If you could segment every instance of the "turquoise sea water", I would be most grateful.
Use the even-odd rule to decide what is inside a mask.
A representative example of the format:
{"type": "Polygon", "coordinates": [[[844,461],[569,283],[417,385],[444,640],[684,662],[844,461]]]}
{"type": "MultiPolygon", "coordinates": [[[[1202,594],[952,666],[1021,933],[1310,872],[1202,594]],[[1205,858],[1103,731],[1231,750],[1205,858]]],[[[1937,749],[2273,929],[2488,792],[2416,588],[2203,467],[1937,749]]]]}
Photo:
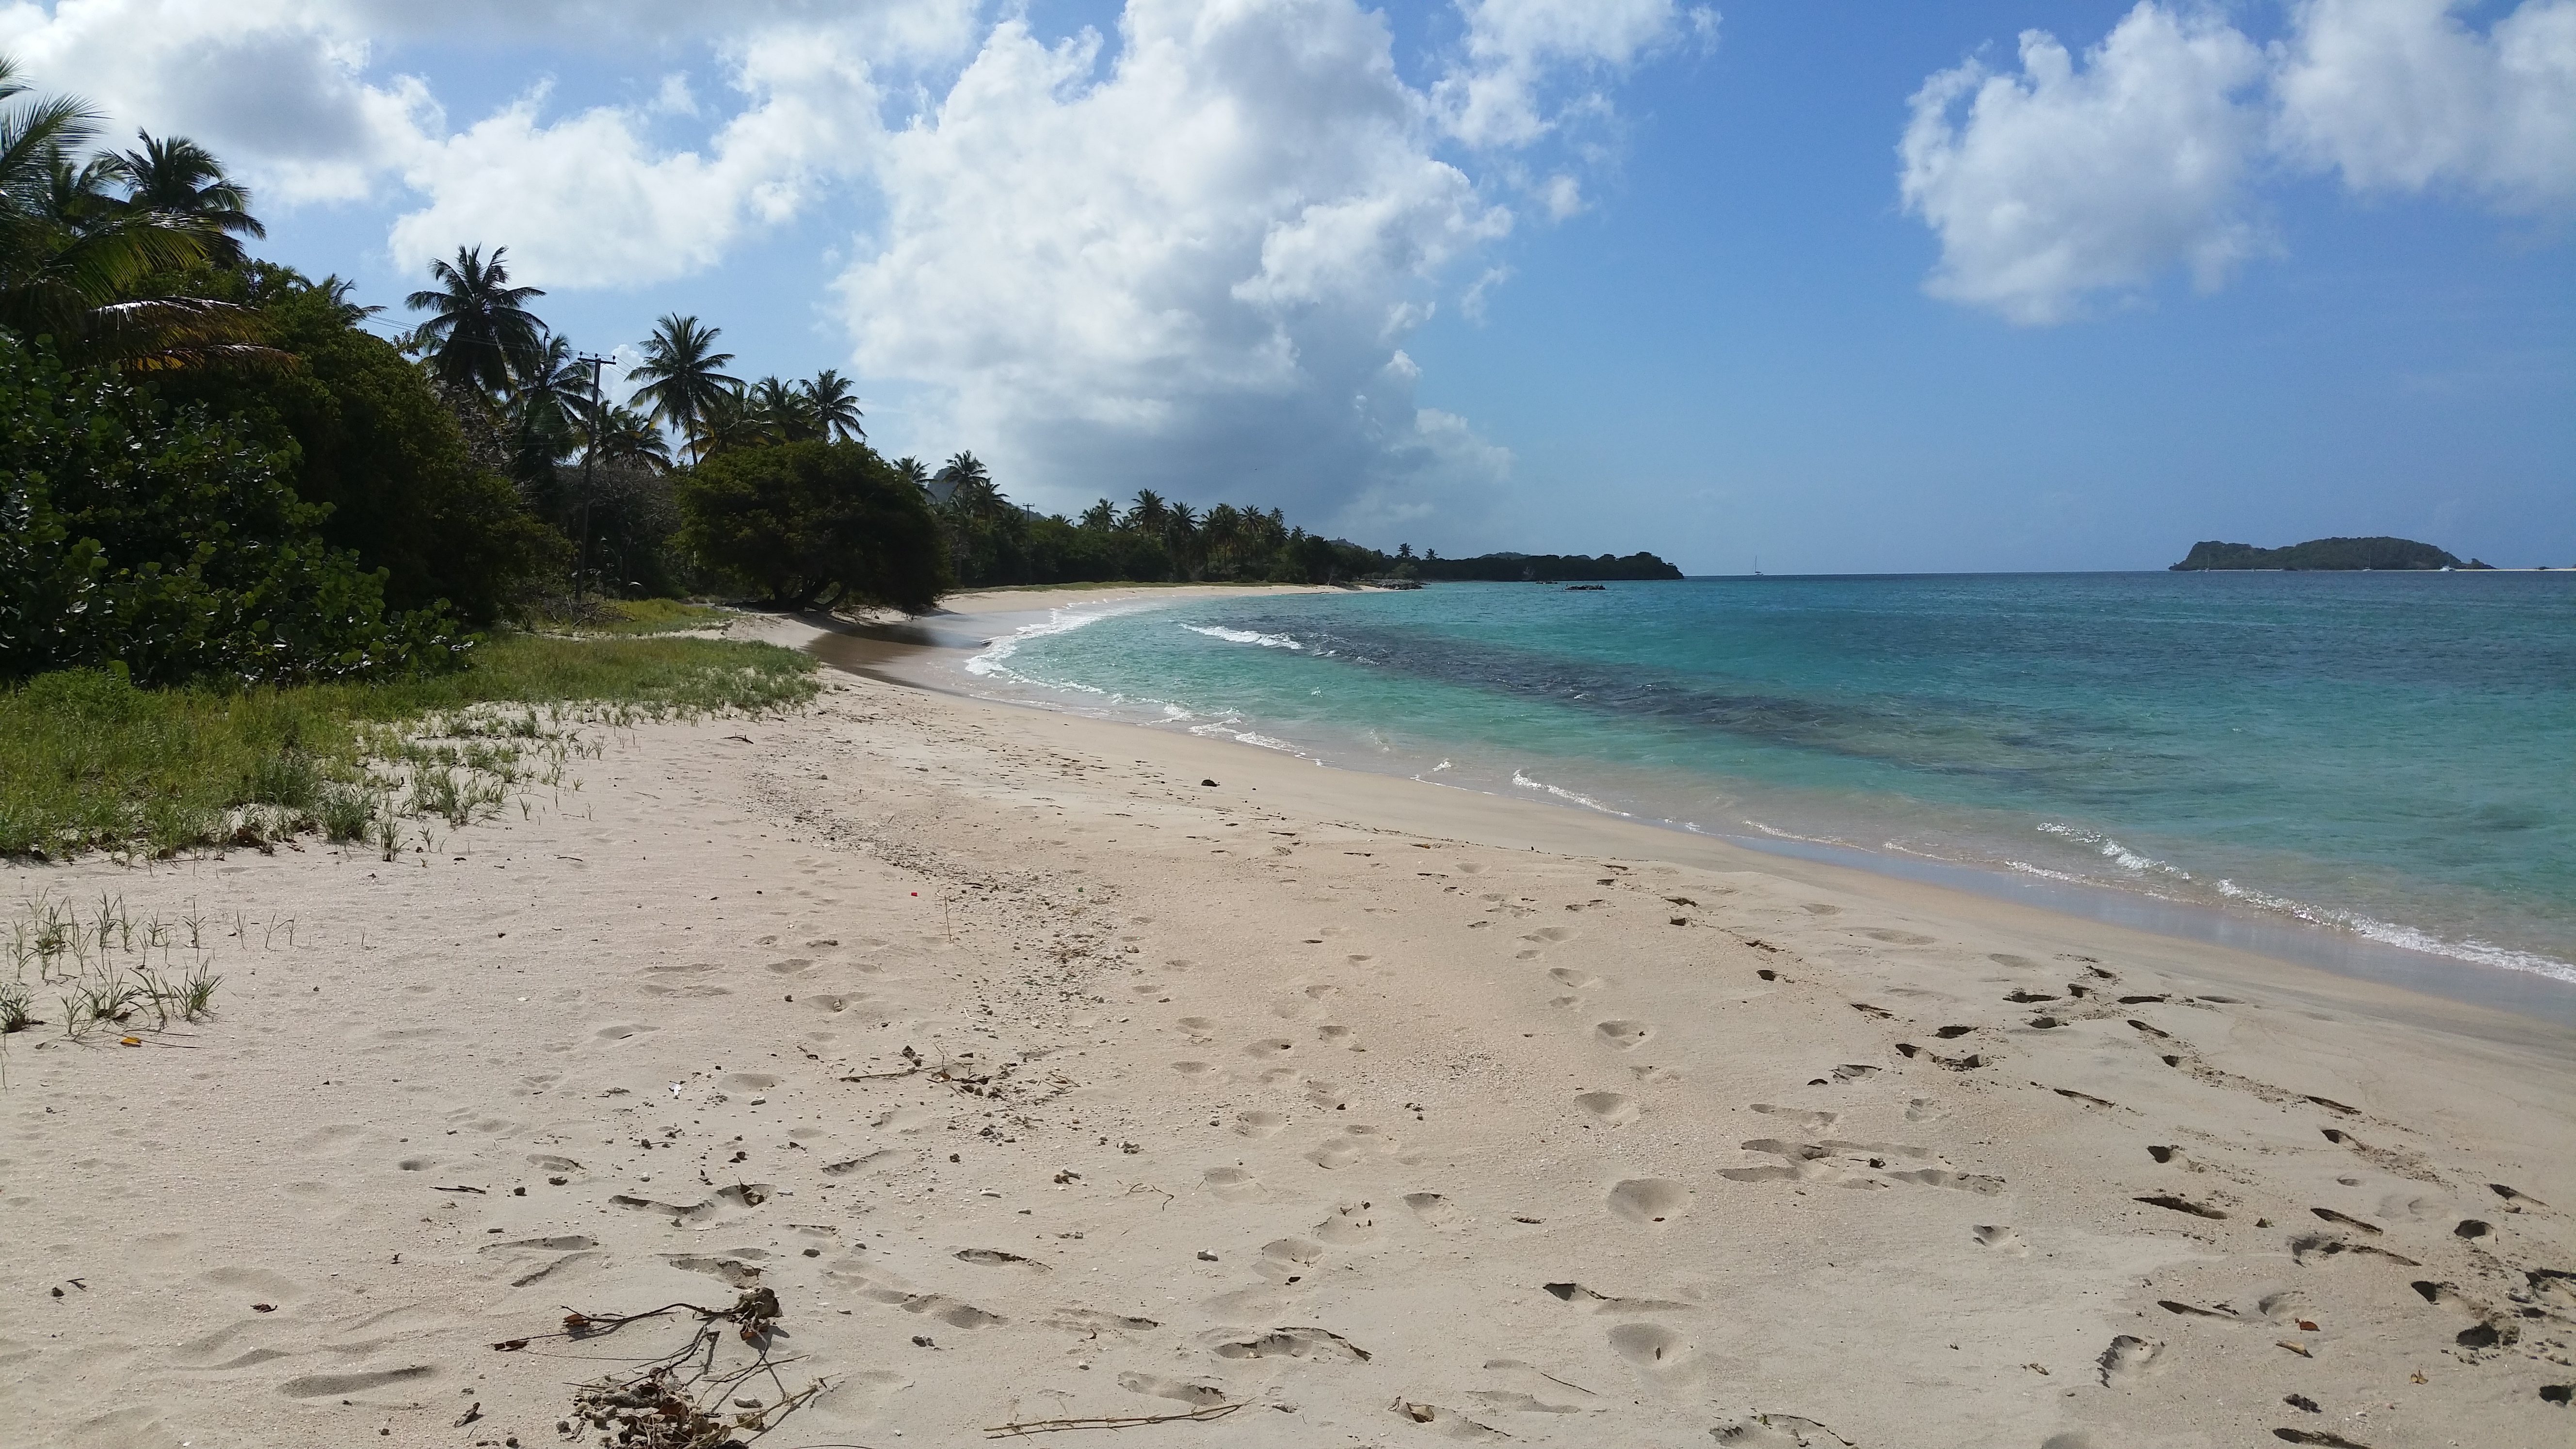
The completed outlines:
{"type": "Polygon", "coordinates": [[[982,690],[1295,751],[1322,762],[1606,810],[1715,835],[1862,850],[1887,863],[1930,861],[2137,894],[2429,952],[2469,971],[2500,968],[2576,982],[2576,575],[2235,573],[1709,579],[1571,592],[1539,585],[1448,585],[1407,592],[1204,599],[1062,610],[996,641],[967,665],[982,690]]]}

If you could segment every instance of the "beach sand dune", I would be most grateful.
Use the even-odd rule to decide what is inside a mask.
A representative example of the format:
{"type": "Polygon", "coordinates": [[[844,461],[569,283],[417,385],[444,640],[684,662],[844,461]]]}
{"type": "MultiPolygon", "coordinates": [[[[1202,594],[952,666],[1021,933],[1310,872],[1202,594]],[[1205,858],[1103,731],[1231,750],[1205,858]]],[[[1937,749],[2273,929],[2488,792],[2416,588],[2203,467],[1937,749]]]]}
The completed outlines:
{"type": "Polygon", "coordinates": [[[968,1444],[994,1425],[1203,1414],[1135,1432],[1165,1444],[1963,1446],[2564,1445],[2576,1303],[2570,1032],[2273,963],[1535,806],[1318,769],[1265,751],[841,679],[797,718],[647,727],[619,737],[573,789],[394,861],[325,847],[142,867],[11,868],[11,893],[120,897],[134,917],[193,918],[224,980],[214,1018],[138,1048],[9,1037],[0,1134],[0,1439],[38,1445],[564,1444],[575,1385],[689,1344],[689,1313],[567,1338],[561,1320],[776,1294],[775,1370],[726,1393],[729,1415],[825,1383],[769,1444],[968,1444]]]}

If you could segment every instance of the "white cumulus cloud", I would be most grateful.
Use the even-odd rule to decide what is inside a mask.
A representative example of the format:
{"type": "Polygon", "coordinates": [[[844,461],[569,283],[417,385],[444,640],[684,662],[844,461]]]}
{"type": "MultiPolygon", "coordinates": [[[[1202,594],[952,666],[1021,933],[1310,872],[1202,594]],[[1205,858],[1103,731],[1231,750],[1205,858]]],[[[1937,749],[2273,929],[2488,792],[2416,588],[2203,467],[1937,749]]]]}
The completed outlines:
{"type": "Polygon", "coordinates": [[[1385,20],[1349,0],[1132,0],[1110,64],[1096,35],[1046,46],[1015,21],[998,26],[937,109],[884,143],[878,178],[889,211],[882,232],[842,284],[863,370],[927,383],[947,410],[945,433],[972,439],[1018,476],[1046,478],[1057,506],[1151,487],[1199,498],[1226,496],[1314,508],[1357,500],[1345,523],[1399,517],[1436,499],[1465,508],[1509,461],[1456,420],[1415,405],[1417,368],[1399,349],[1445,269],[1505,233],[1512,218],[1432,150],[1438,129],[1429,98],[1397,75],[1385,20]]]}
{"type": "MultiPolygon", "coordinates": [[[[1470,145],[1522,145],[1537,139],[1552,126],[1541,94],[1551,80],[1570,73],[1579,77],[1630,66],[1646,51],[1677,39],[1686,29],[1705,39],[1715,35],[1716,11],[1703,7],[1685,10],[1670,0],[1457,0],[1466,24],[1466,64],[1433,87],[1447,127],[1470,145]]],[[[1605,104],[1597,91],[1585,91],[1566,102],[1566,109],[1593,109],[1605,104]]]]}
{"type": "Polygon", "coordinates": [[[2281,143],[2291,157],[2337,171],[2354,189],[2411,192],[2446,185],[2478,193],[2515,210],[2546,210],[2576,201],[2576,0],[2529,0],[2479,35],[2459,21],[2454,0],[2309,0],[2299,8],[2276,83],[2281,143]]]}
{"type": "Polygon", "coordinates": [[[1928,286],[1938,297],[1996,308],[2018,322],[2063,321],[2095,291],[2141,287],[2181,260],[2206,288],[2261,245],[2259,230],[2244,216],[2242,186],[2262,115],[2242,94],[2262,75],[2262,53],[2237,31],[2207,17],[2185,17],[2143,2],[2078,63],[2053,35],[2035,30],[2021,34],[2019,74],[1995,74],[1976,60],[1934,75],[1912,99],[1912,118],[1900,147],[1902,197],[1942,238],[1943,257],[1928,286]]]}
{"type": "Polygon", "coordinates": [[[2481,34],[2460,20],[2461,0],[2299,0],[2284,37],[2262,48],[2213,10],[2143,1],[2079,62],[2048,32],[2023,33],[2018,73],[1997,73],[1976,60],[1931,76],[1916,96],[1899,150],[1901,198],[1938,236],[1942,257],[1925,285],[1934,296],[1992,309],[2019,323],[2047,324],[2082,315],[2096,298],[2131,296],[2178,268],[2207,290],[2269,244],[2256,220],[2261,182],[2303,171],[2331,171],[2355,191],[2414,192],[2448,188],[2517,212],[2564,211],[2576,198],[2576,0],[2526,0],[2481,34]]]}

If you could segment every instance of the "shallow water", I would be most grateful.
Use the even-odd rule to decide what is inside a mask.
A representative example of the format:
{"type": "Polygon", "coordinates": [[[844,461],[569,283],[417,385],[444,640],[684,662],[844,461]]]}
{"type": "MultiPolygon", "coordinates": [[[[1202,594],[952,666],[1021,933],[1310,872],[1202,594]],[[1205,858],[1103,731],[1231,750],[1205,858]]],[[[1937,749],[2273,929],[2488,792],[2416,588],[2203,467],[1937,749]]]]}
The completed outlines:
{"type": "Polygon", "coordinates": [[[980,690],[1291,750],[1333,764],[1560,801],[1709,833],[1979,871],[2212,911],[2249,925],[2298,923],[2455,962],[2576,982],[2576,575],[2231,573],[1693,580],[1574,592],[1536,585],[1447,585],[1414,592],[1201,599],[1060,610],[997,639],[967,664],[980,690]]]}

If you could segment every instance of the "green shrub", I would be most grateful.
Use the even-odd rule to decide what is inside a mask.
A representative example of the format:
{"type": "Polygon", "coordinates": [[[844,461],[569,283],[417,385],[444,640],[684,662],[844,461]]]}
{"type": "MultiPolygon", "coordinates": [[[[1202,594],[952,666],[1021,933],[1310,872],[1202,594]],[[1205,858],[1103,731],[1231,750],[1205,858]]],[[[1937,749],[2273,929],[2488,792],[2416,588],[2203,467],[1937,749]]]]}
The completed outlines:
{"type": "Polygon", "coordinates": [[[706,568],[760,590],[772,601],[796,610],[853,601],[887,604],[913,612],[926,611],[948,584],[938,526],[920,489],[862,443],[808,441],[733,448],[714,454],[679,480],[683,540],[706,568]]]}
{"type": "Polygon", "coordinates": [[[445,610],[388,611],[383,577],[320,536],[323,509],[302,501],[280,477],[281,459],[193,411],[169,413],[151,396],[102,371],[68,371],[39,349],[0,332],[0,679],[119,664],[133,681],[160,686],[205,677],[244,683],[389,676],[454,667],[470,643],[445,610]]]}

